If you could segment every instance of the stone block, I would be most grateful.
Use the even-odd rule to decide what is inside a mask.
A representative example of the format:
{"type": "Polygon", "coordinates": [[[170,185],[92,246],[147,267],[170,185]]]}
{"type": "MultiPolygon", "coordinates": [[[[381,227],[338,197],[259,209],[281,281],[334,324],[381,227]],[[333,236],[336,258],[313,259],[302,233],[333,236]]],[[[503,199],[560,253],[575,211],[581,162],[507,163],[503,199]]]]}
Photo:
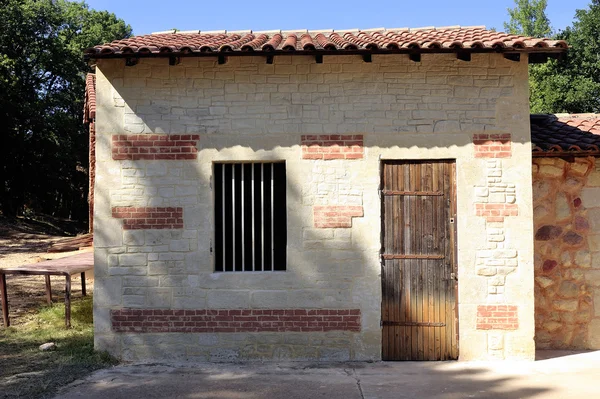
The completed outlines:
{"type": "Polygon", "coordinates": [[[537,276],[536,278],[535,276],[535,280],[542,288],[546,288],[556,283],[555,282],[553,279],[547,277],[541,276],[537,276]]]}
{"type": "Polygon", "coordinates": [[[250,303],[253,308],[272,308],[275,306],[284,308],[288,307],[288,296],[286,291],[255,291],[251,293],[251,299],[250,303]]]}
{"type": "Polygon", "coordinates": [[[172,290],[169,288],[148,288],[147,295],[147,306],[150,308],[167,308],[171,307],[172,295],[172,290]]]}
{"type": "Polygon", "coordinates": [[[568,199],[564,193],[559,193],[556,195],[555,206],[555,213],[557,221],[561,221],[569,219],[571,216],[572,211],[571,210],[571,205],[568,199]]]}
{"type": "Polygon", "coordinates": [[[504,346],[504,335],[501,333],[488,333],[488,349],[490,350],[499,351],[503,350],[504,346]]]}
{"type": "Polygon", "coordinates": [[[122,304],[124,307],[133,308],[137,308],[144,307],[145,305],[146,296],[144,295],[123,295],[122,300],[122,304]]]}
{"type": "Polygon", "coordinates": [[[584,272],[585,278],[586,284],[587,284],[594,287],[600,287],[600,270],[587,270],[584,272]]]}
{"type": "Polygon", "coordinates": [[[584,176],[590,168],[590,164],[586,162],[573,162],[575,163],[570,163],[570,173],[580,176],[584,176]]]}
{"type": "Polygon", "coordinates": [[[595,318],[590,322],[589,329],[589,342],[590,346],[589,349],[593,349],[597,350],[600,349],[600,318],[595,318]]]}
{"type": "Polygon", "coordinates": [[[600,234],[600,208],[592,208],[594,209],[589,209],[587,215],[587,220],[589,223],[590,229],[592,233],[600,234]]]}
{"type": "Polygon", "coordinates": [[[123,233],[123,241],[124,245],[131,246],[140,246],[144,245],[145,241],[145,235],[144,231],[138,230],[139,231],[133,230],[124,230],[123,233]]]}
{"type": "MultiPolygon", "coordinates": [[[[594,317],[600,317],[600,289],[595,289],[593,293],[593,301],[594,317]]],[[[600,330],[597,332],[600,333],[600,330]]]]}
{"type": "Polygon", "coordinates": [[[116,306],[121,304],[122,284],[122,277],[104,277],[100,278],[96,277],[94,281],[94,302],[100,307],[116,306]]]}
{"type": "Polygon", "coordinates": [[[250,291],[221,290],[211,290],[207,296],[207,306],[212,309],[235,309],[246,308],[250,302],[250,291]]]}
{"type": "Polygon", "coordinates": [[[123,254],[118,256],[119,258],[119,265],[123,267],[124,266],[142,266],[147,265],[147,255],[145,254],[123,254]]]}
{"type": "Polygon", "coordinates": [[[562,178],[564,174],[564,171],[562,167],[557,167],[553,165],[540,165],[538,172],[539,177],[554,178],[562,178]]]}
{"type": "Polygon", "coordinates": [[[554,302],[554,308],[560,311],[567,312],[573,312],[577,310],[578,306],[578,300],[557,300],[555,301],[554,302]]]}
{"type": "Polygon", "coordinates": [[[600,187],[600,171],[593,170],[588,176],[587,183],[586,181],[586,186],[591,187],[600,187]]]}
{"type": "Polygon", "coordinates": [[[583,204],[586,208],[600,207],[600,187],[586,187],[581,190],[581,197],[583,204]]]}

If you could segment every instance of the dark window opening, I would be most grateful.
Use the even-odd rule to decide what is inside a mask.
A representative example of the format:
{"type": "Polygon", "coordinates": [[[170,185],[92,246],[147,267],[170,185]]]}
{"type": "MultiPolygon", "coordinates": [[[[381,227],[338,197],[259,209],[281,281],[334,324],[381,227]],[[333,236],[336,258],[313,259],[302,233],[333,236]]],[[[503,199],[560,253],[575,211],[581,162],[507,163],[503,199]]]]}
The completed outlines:
{"type": "Polygon", "coordinates": [[[214,163],[215,210],[215,271],[220,272],[265,271],[282,271],[286,269],[287,224],[286,219],[286,173],[284,161],[274,163],[214,163]]]}

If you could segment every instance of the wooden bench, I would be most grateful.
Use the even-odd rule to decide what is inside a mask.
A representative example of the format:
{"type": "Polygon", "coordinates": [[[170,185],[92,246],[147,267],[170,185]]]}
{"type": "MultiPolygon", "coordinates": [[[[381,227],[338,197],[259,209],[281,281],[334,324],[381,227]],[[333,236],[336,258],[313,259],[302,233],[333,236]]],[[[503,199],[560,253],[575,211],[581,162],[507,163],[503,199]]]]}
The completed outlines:
{"type": "Polygon", "coordinates": [[[65,297],[65,326],[70,329],[71,309],[71,276],[77,274],[81,274],[82,294],[86,297],[85,272],[92,269],[94,265],[93,252],[85,252],[85,253],[57,259],[11,268],[0,269],[0,293],[2,306],[4,325],[5,328],[10,326],[8,307],[8,300],[6,278],[6,274],[21,275],[45,275],[46,297],[48,304],[52,304],[52,298],[50,276],[64,276],[66,280],[65,297]]]}

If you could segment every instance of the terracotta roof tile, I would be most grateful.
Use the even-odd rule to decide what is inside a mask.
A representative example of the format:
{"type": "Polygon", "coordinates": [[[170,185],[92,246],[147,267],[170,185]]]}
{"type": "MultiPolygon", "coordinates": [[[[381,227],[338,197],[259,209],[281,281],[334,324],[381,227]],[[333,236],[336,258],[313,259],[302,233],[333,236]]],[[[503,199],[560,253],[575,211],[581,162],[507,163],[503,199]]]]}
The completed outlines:
{"type": "Polygon", "coordinates": [[[92,122],[95,118],[96,108],[96,97],[95,78],[95,74],[88,73],[86,77],[85,99],[84,104],[84,123],[88,123],[92,122]]]}
{"type": "Polygon", "coordinates": [[[567,155],[581,155],[592,154],[596,155],[600,154],[600,114],[559,114],[555,115],[531,115],[531,135],[533,154],[539,156],[550,153],[556,155],[566,154],[567,155]]]}
{"type": "Polygon", "coordinates": [[[375,52],[402,51],[443,52],[465,50],[500,51],[555,52],[565,51],[568,47],[566,42],[558,40],[538,39],[488,30],[481,26],[469,27],[453,27],[432,28],[370,29],[365,30],[275,31],[254,32],[250,31],[215,31],[205,32],[197,31],[177,32],[169,31],[134,37],[96,46],[86,50],[87,56],[92,58],[113,57],[125,57],[133,54],[166,56],[174,54],[188,54],[216,52],[234,55],[242,52],[305,51],[339,51],[340,53],[377,51],[375,52]]]}

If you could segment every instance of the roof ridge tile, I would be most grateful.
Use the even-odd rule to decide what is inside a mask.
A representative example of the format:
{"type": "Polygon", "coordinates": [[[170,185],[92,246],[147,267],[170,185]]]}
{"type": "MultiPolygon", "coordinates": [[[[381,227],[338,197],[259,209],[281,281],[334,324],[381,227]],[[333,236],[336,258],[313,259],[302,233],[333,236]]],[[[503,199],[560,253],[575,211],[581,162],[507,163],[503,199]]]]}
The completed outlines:
{"type": "Polygon", "coordinates": [[[409,33],[410,32],[417,32],[431,30],[436,30],[435,26],[424,26],[426,27],[408,28],[409,33]]]}
{"type": "Polygon", "coordinates": [[[171,56],[179,54],[191,55],[210,52],[214,55],[226,51],[228,56],[234,56],[251,48],[257,53],[267,51],[271,53],[280,51],[313,52],[338,50],[340,54],[351,54],[356,51],[401,52],[420,51],[424,49],[429,52],[463,51],[475,48],[488,51],[510,51],[514,50],[532,52],[540,54],[565,52],[568,48],[564,41],[532,38],[486,30],[484,26],[463,27],[457,25],[440,27],[348,29],[292,30],[265,30],[261,31],[243,30],[182,31],[170,30],[118,40],[85,50],[87,59],[106,58],[125,58],[135,56],[171,56]]]}
{"type": "Polygon", "coordinates": [[[176,32],[175,28],[170,30],[160,31],[156,32],[152,32],[151,35],[171,34],[172,34],[176,32]]]}
{"type": "Polygon", "coordinates": [[[209,31],[200,31],[201,34],[224,34],[229,33],[225,30],[213,30],[209,31]]]}

